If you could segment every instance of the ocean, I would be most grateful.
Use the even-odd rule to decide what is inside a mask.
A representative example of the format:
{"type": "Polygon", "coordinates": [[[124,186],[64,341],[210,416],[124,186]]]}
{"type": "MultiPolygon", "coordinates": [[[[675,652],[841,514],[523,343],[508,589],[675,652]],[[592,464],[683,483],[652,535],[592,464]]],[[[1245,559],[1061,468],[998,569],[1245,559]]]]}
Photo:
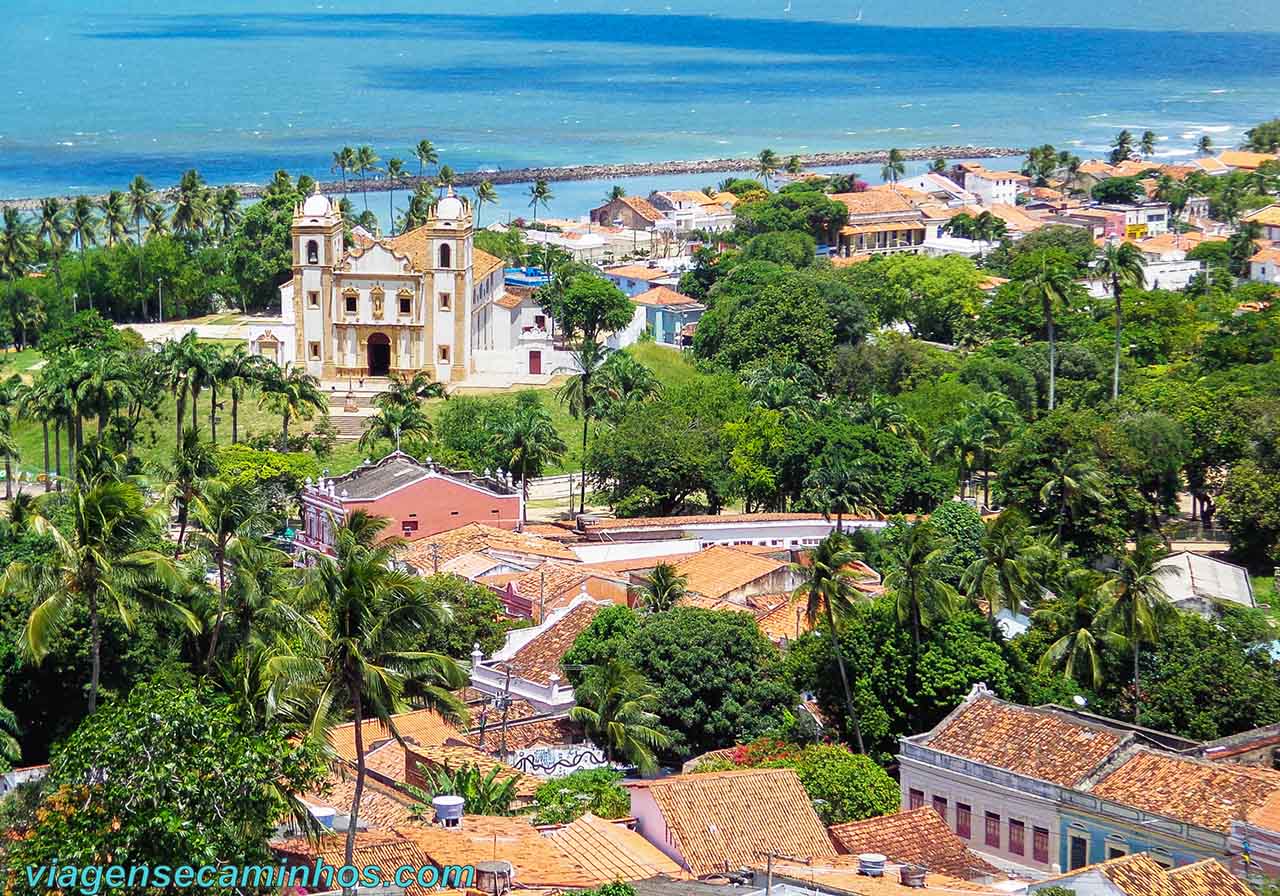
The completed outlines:
{"type": "MultiPolygon", "coordinates": [[[[1098,0],[1090,5],[1045,4],[1039,0],[847,0],[706,0],[608,3],[583,0],[388,3],[227,0],[201,3],[148,0],[3,0],[6,33],[0,59],[0,198],[121,189],[136,172],[165,187],[194,166],[212,183],[263,182],[278,168],[328,177],[332,152],[343,145],[372,144],[383,159],[399,155],[416,173],[410,147],[428,137],[456,170],[754,155],[766,145],[781,153],[954,144],[1025,146],[1048,141],[1086,156],[1102,153],[1119,128],[1156,131],[1162,159],[1189,155],[1203,133],[1220,146],[1237,143],[1245,127],[1280,113],[1280,23],[1273,0],[1230,0],[1217,4],[1179,0],[1098,0]]],[[[558,184],[551,213],[579,213],[604,190],[599,184],[558,184]]],[[[492,214],[524,212],[517,187],[492,214]]],[[[385,208],[385,193],[369,202],[385,208]]]]}

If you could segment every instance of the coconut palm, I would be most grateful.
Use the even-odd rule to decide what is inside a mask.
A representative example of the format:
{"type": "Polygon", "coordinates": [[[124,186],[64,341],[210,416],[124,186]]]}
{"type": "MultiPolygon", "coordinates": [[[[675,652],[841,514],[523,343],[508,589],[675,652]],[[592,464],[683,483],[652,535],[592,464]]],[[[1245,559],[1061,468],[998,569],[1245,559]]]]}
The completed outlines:
{"type": "MultiPolygon", "coordinates": [[[[139,293],[144,291],[144,254],[141,250],[143,239],[142,222],[147,219],[152,212],[153,207],[157,205],[151,185],[142,175],[137,175],[131,180],[126,196],[126,202],[129,214],[133,221],[135,230],[135,241],[139,248],[138,258],[139,293]]],[[[145,318],[145,299],[144,301],[143,317],[145,318]]]]}
{"type": "Polygon", "coordinates": [[[618,422],[633,406],[657,397],[661,392],[661,383],[651,369],[628,352],[616,351],[608,354],[598,374],[597,391],[600,402],[600,417],[618,422]]]}
{"type": "Polygon", "coordinates": [[[1104,649],[1117,647],[1121,639],[1106,628],[1103,618],[1106,602],[1100,578],[1094,571],[1081,569],[1073,572],[1066,581],[1063,595],[1057,600],[1035,611],[1032,615],[1034,621],[1049,628],[1058,637],[1046,649],[1038,663],[1039,672],[1061,671],[1063,676],[1094,690],[1100,687],[1104,679],[1102,660],[1104,649]]]}
{"type": "Polygon", "coordinates": [[[1102,249],[1094,264],[1094,275],[1109,282],[1114,302],[1114,352],[1112,400],[1117,402],[1119,394],[1120,368],[1122,347],[1122,291],[1127,288],[1142,287],[1145,277],[1142,253],[1130,242],[1111,242],[1102,249]]]}
{"type": "Polygon", "coordinates": [[[1040,489],[1039,496],[1040,503],[1046,508],[1055,507],[1058,520],[1056,535],[1061,539],[1065,523],[1079,515],[1086,503],[1103,503],[1107,500],[1105,492],[1106,480],[1103,471],[1091,460],[1072,461],[1068,458],[1056,457],[1049,462],[1049,477],[1040,489]]]}
{"type": "Polygon", "coordinates": [[[639,671],[622,660],[613,658],[603,665],[587,667],[574,691],[576,705],[569,713],[570,719],[583,725],[589,737],[605,751],[606,761],[611,764],[618,758],[637,768],[643,773],[653,771],[657,765],[655,751],[671,744],[671,736],[659,728],[659,719],[654,710],[659,706],[659,697],[651,684],[639,671]]]}
{"type": "Polygon", "coordinates": [[[986,392],[979,400],[966,402],[964,408],[976,455],[976,467],[983,472],[983,506],[990,506],[990,461],[992,454],[999,452],[999,446],[1004,445],[1015,427],[1021,422],[1021,417],[1014,402],[1001,392],[986,392]]]}
{"type": "Polygon", "coordinates": [[[444,194],[456,184],[456,176],[454,170],[448,164],[440,166],[436,177],[437,185],[440,189],[440,195],[442,198],[444,194]]]}
{"type": "Polygon", "coordinates": [[[1111,163],[1115,164],[1128,159],[1133,151],[1133,136],[1127,129],[1123,129],[1116,137],[1113,141],[1110,156],[1111,163]]]}
{"type": "Polygon", "coordinates": [[[980,554],[965,570],[960,583],[961,591],[976,602],[980,600],[986,603],[988,620],[994,624],[995,614],[1001,609],[1009,609],[1016,613],[1032,593],[1033,582],[1025,557],[1031,551],[1029,523],[1018,509],[1008,508],[996,517],[985,522],[985,531],[979,543],[980,554]]]}
{"type": "Polygon", "coordinates": [[[97,238],[98,223],[93,202],[88,196],[80,195],[73,199],[70,207],[68,223],[71,234],[75,237],[81,260],[81,270],[90,309],[93,308],[91,281],[87,272],[87,247],[95,243],[97,238]]]}
{"type": "Polygon", "coordinates": [[[240,207],[241,197],[238,191],[234,187],[228,186],[216,191],[213,199],[211,213],[217,228],[219,238],[225,241],[231,237],[242,216],[240,207]]]}
{"type": "Polygon", "coordinates": [[[625,188],[620,185],[615,184],[606,192],[604,199],[605,204],[621,199],[627,195],[625,188]]]}
{"type": "Polygon", "coordinates": [[[958,593],[944,579],[946,555],[952,541],[939,535],[932,522],[924,520],[902,527],[888,551],[889,572],[884,576],[884,587],[895,596],[898,618],[901,624],[910,624],[915,652],[918,657],[921,627],[949,618],[958,606],[958,593]]]}
{"type": "Polygon", "coordinates": [[[4,705],[0,703],[0,760],[12,766],[17,764],[22,756],[19,744],[16,738],[19,733],[19,728],[16,716],[4,705]]]}
{"type": "Polygon", "coordinates": [[[1049,383],[1048,408],[1051,412],[1056,406],[1056,332],[1054,318],[1054,308],[1066,305],[1069,301],[1073,284],[1070,271],[1064,266],[1042,257],[1040,268],[1022,284],[1023,295],[1029,300],[1038,301],[1041,305],[1047,336],[1049,360],[1049,383]]]}
{"type": "Polygon", "coordinates": [[[884,182],[896,185],[897,181],[905,174],[905,159],[901,151],[895,148],[889,151],[886,161],[881,171],[881,177],[884,182]]]}
{"type": "Polygon", "coordinates": [[[484,180],[474,188],[476,200],[476,216],[475,225],[476,229],[480,229],[480,216],[481,210],[484,204],[498,204],[500,200],[499,196],[493,184],[488,180],[484,180]]]}
{"type": "Polygon", "coordinates": [[[774,150],[767,148],[761,150],[756,157],[755,173],[764,181],[767,188],[770,184],[772,177],[778,172],[782,165],[780,157],[774,150]]]}
{"type": "Polygon", "coordinates": [[[1155,643],[1162,626],[1174,613],[1162,581],[1174,572],[1171,568],[1159,566],[1159,561],[1169,554],[1162,541],[1152,534],[1138,537],[1134,548],[1123,553],[1116,568],[1108,573],[1101,589],[1110,601],[1103,614],[1103,621],[1112,626],[1112,630],[1122,635],[1133,651],[1134,723],[1140,723],[1141,699],[1140,676],[1140,650],[1143,643],[1155,643]]]}
{"type": "Polygon", "coordinates": [[[955,461],[958,471],[959,495],[962,501],[966,495],[966,484],[969,472],[972,468],[976,452],[977,432],[971,420],[966,417],[955,417],[940,425],[934,434],[932,446],[934,460],[955,461]]]}
{"type": "Polygon", "coordinates": [[[892,398],[882,393],[873,391],[866,400],[858,403],[853,408],[853,416],[857,423],[878,430],[901,436],[906,435],[911,428],[911,421],[892,398]]]}
{"type": "Polygon", "coordinates": [[[175,194],[171,218],[171,227],[175,234],[188,237],[201,233],[207,224],[210,212],[210,191],[197,170],[189,168],[181,177],[175,194]]]}
{"type": "Polygon", "coordinates": [[[147,225],[146,238],[149,239],[166,236],[169,232],[169,218],[164,205],[157,202],[146,211],[147,225]]]}
{"type": "Polygon", "coordinates": [[[35,602],[22,636],[22,652],[37,664],[49,654],[54,638],[64,628],[78,607],[87,611],[90,635],[91,673],[87,708],[91,714],[96,709],[101,671],[101,627],[104,612],[112,610],[127,628],[132,629],[141,604],[182,620],[194,631],[199,627],[192,613],[157,595],[158,591],[145,586],[157,582],[176,587],[177,573],[169,559],[154,550],[135,548],[148,534],[155,531],[168,514],[161,504],[147,508],[141,488],[135,482],[102,476],[73,488],[63,503],[56,505],[60,520],[65,520],[63,529],[53,523],[48,514],[56,506],[47,503],[64,499],[51,495],[40,497],[37,512],[30,520],[33,531],[49,539],[52,552],[42,556],[38,564],[14,560],[0,577],[0,592],[31,598],[35,602]]]}
{"type": "Polygon", "coordinates": [[[389,188],[389,206],[388,229],[394,234],[395,208],[394,198],[396,186],[405,176],[404,160],[394,157],[388,160],[386,170],[386,177],[389,188]]]}
{"type": "Polygon", "coordinates": [[[287,372],[281,371],[264,381],[261,387],[260,404],[281,415],[282,424],[280,450],[288,451],[289,426],[292,419],[309,419],[314,412],[328,412],[328,400],[321,390],[317,379],[297,368],[291,368],[287,372]]]}
{"type": "Polygon", "coordinates": [[[392,441],[395,452],[400,452],[403,439],[425,441],[431,439],[432,427],[422,407],[416,403],[405,405],[388,405],[381,408],[367,421],[366,428],[358,443],[362,449],[371,447],[382,440],[392,441]]]}
{"type": "Polygon", "coordinates": [[[369,176],[380,171],[379,164],[381,160],[374,150],[370,145],[365,144],[358,147],[355,151],[353,169],[360,177],[365,209],[368,212],[367,184],[369,176]]]}
{"type": "Polygon", "coordinates": [[[445,385],[438,382],[425,369],[414,373],[408,378],[398,372],[392,372],[389,377],[388,388],[374,399],[374,405],[379,408],[393,406],[416,405],[425,400],[448,397],[445,385]]]}
{"type": "Polygon", "coordinates": [[[354,170],[356,166],[356,152],[349,146],[345,146],[332,154],[332,162],[330,171],[339,171],[341,175],[344,196],[348,193],[347,178],[347,173],[354,170]]]}
{"type": "Polygon", "coordinates": [[[522,492],[521,511],[521,527],[526,523],[529,480],[542,475],[546,467],[564,456],[568,448],[557,431],[550,415],[537,399],[533,401],[520,401],[510,419],[505,422],[493,436],[493,446],[500,463],[519,480],[522,492]]]}
{"type": "Polygon", "coordinates": [[[427,166],[439,164],[439,156],[437,150],[429,140],[423,139],[418,143],[414,149],[414,156],[418,160],[420,168],[419,173],[420,178],[425,177],[427,166]]]}
{"type": "Polygon", "coordinates": [[[164,343],[157,355],[160,380],[175,399],[175,443],[181,443],[182,439],[186,403],[192,381],[198,374],[198,355],[201,348],[194,331],[189,331],[180,338],[164,343]]]}
{"type": "Polygon", "coordinates": [[[1140,153],[1144,156],[1149,157],[1154,155],[1157,140],[1157,136],[1152,130],[1145,130],[1141,136],[1139,144],[1140,153]]]}
{"type": "Polygon", "coordinates": [[[246,391],[257,386],[277,373],[275,366],[272,362],[261,356],[250,354],[243,344],[236,344],[222,354],[220,361],[219,380],[230,390],[231,398],[232,443],[238,443],[238,411],[239,405],[246,391]]]}
{"type": "Polygon", "coordinates": [[[461,720],[464,710],[452,691],[467,684],[467,676],[454,660],[444,655],[412,649],[428,632],[447,623],[447,610],[428,597],[421,578],[393,567],[395,539],[378,540],[385,522],[358,511],[335,529],[334,556],[321,556],[305,571],[300,598],[317,608],[306,636],[287,644],[283,653],[268,660],[266,675],[280,704],[307,718],[312,738],[322,741],[327,728],[338,720],[340,708],[349,707],[354,725],[356,778],[345,847],[345,861],[351,862],[367,772],[363,722],[377,719],[398,741],[402,741],[393,716],[406,709],[411,695],[418,705],[434,709],[450,720],[461,720]]]}
{"type": "Polygon", "coordinates": [[[104,244],[108,247],[113,247],[127,239],[128,206],[126,194],[118,190],[112,190],[101,202],[100,207],[102,214],[101,224],[104,244]]]}
{"type": "Polygon", "coordinates": [[[790,175],[795,176],[803,173],[803,164],[798,155],[791,155],[788,159],[785,166],[785,171],[790,175]]]}
{"type": "Polygon", "coordinates": [[[71,235],[71,230],[67,215],[67,208],[60,199],[51,197],[41,200],[36,223],[36,238],[47,245],[60,296],[62,289],[60,274],[60,263],[71,235]]]}
{"type": "Polygon", "coordinates": [[[641,605],[649,613],[665,612],[676,606],[685,597],[688,578],[678,573],[675,566],[666,562],[659,562],[648,574],[643,577],[641,582],[634,590],[641,605]]]}
{"type": "Polygon", "coordinates": [[[1211,153],[1213,149],[1213,145],[1212,138],[1206,134],[1201,136],[1197,142],[1197,152],[1202,155],[1207,155],[1211,153]]]}
{"type": "Polygon", "coordinates": [[[52,490],[52,481],[50,461],[50,424],[56,417],[57,409],[50,393],[49,383],[41,377],[37,377],[29,384],[21,388],[17,406],[19,414],[28,419],[37,420],[41,423],[43,443],[44,492],[52,490]]]}
{"type": "Polygon", "coordinates": [[[825,452],[803,481],[803,497],[809,503],[819,508],[828,522],[835,516],[837,533],[843,533],[843,517],[847,515],[875,513],[873,484],[867,467],[859,457],[846,457],[825,452]]]}
{"type": "Polygon", "coordinates": [[[571,353],[573,364],[572,373],[557,393],[559,400],[567,405],[572,417],[582,419],[581,468],[581,497],[579,505],[579,513],[585,512],[586,477],[587,451],[590,421],[595,415],[599,397],[596,379],[607,357],[608,350],[595,341],[582,341],[571,353]]]}
{"type": "Polygon", "coordinates": [[[529,205],[533,210],[533,223],[537,223],[537,218],[538,210],[540,206],[544,207],[548,205],[550,200],[554,197],[548,182],[544,179],[539,178],[530,187],[528,193],[530,200],[529,205]]]}
{"type": "Polygon", "coordinates": [[[13,496],[12,486],[13,476],[12,465],[20,460],[20,448],[13,434],[11,422],[4,422],[12,417],[6,412],[0,419],[0,457],[3,461],[5,473],[5,501],[12,500],[13,496]]]}
{"type": "Polygon", "coordinates": [[[179,556],[183,549],[192,505],[206,486],[206,481],[218,473],[211,447],[199,440],[198,433],[192,428],[183,429],[181,441],[176,445],[170,464],[164,471],[164,478],[169,484],[169,490],[176,505],[176,521],[179,527],[176,539],[175,557],[179,556]]]}

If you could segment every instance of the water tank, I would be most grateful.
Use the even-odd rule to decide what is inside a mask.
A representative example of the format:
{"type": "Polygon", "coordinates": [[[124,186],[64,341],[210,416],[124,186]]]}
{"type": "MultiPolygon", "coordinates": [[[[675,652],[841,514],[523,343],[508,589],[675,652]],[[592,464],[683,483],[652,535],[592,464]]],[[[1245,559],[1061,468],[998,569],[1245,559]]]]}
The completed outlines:
{"type": "Polygon", "coordinates": [[[858,856],[859,873],[867,876],[876,877],[882,877],[887,859],[885,855],[874,853],[865,853],[858,856]]]}
{"type": "Polygon", "coordinates": [[[511,891],[513,876],[513,867],[510,862],[503,860],[477,862],[475,869],[475,882],[474,889],[492,896],[504,896],[511,891]]]}
{"type": "Polygon", "coordinates": [[[924,888],[926,884],[927,869],[923,866],[911,864],[902,864],[899,869],[900,884],[905,887],[914,888],[924,888]]]}
{"type": "Polygon", "coordinates": [[[323,827],[332,829],[334,825],[334,820],[337,814],[335,808],[324,806],[311,806],[309,809],[311,816],[323,827]]]}
{"type": "Polygon", "coordinates": [[[454,795],[440,795],[432,799],[432,806],[435,813],[436,823],[445,828],[460,827],[464,812],[464,798],[454,795]]]}

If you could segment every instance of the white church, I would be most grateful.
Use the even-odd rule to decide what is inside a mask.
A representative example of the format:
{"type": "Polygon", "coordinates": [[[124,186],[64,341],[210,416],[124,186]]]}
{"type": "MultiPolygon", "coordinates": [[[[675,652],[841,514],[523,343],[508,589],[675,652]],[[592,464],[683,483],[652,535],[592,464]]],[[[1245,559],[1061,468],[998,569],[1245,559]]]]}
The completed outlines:
{"type": "Polygon", "coordinates": [[[376,388],[379,380],[394,372],[409,375],[425,369],[439,382],[457,384],[469,379],[495,385],[546,382],[552,374],[570,366],[573,360],[555,336],[554,325],[532,298],[532,290],[505,286],[503,261],[473,247],[473,215],[468,201],[450,192],[435,204],[425,225],[397,236],[381,238],[357,237],[355,246],[344,248],[342,216],[336,205],[318,191],[296,207],[292,225],[293,277],[280,287],[281,311],[278,318],[255,320],[249,330],[250,351],[286,366],[297,364],[324,381],[359,379],[376,388]]]}

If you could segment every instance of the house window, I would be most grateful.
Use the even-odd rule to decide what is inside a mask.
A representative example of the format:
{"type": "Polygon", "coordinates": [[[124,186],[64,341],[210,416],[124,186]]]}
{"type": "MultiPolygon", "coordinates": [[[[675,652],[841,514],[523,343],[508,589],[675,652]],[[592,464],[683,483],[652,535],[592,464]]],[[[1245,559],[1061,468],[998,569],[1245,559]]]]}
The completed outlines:
{"type": "Polygon", "coordinates": [[[320,295],[318,291],[308,291],[308,308],[315,309],[319,308],[320,295]]]}
{"type": "Polygon", "coordinates": [[[345,313],[349,314],[353,314],[357,313],[358,295],[347,295],[344,297],[345,305],[345,313]]]}
{"type": "Polygon", "coordinates": [[[313,265],[318,263],[318,244],[316,240],[312,240],[307,243],[307,263],[313,265]]]}
{"type": "Polygon", "coordinates": [[[1001,844],[1001,818],[999,814],[991,812],[985,813],[985,835],[984,842],[986,846],[999,849],[1001,844]]]}
{"type": "Polygon", "coordinates": [[[1072,834],[1069,838],[1069,870],[1076,870],[1088,865],[1088,839],[1082,835],[1072,834]]]}
{"type": "Polygon", "coordinates": [[[1036,827],[1033,830],[1033,859],[1038,863],[1047,864],[1049,860],[1049,832],[1046,828],[1036,827]]]}
{"type": "Polygon", "coordinates": [[[439,309],[442,311],[449,311],[451,308],[451,294],[447,293],[439,293],[439,309]]]}
{"type": "Polygon", "coordinates": [[[946,798],[934,795],[932,802],[932,806],[935,811],[945,822],[947,818],[947,811],[948,807],[946,798]]]}
{"type": "Polygon", "coordinates": [[[450,349],[448,345],[438,345],[438,360],[442,363],[448,363],[450,359],[450,349]]]}
{"type": "Polygon", "coordinates": [[[956,832],[958,836],[967,839],[971,837],[971,806],[957,802],[956,807],[956,832]]]}
{"type": "Polygon", "coordinates": [[[916,809],[924,805],[924,794],[921,790],[911,789],[909,792],[909,809],[916,809]]]}
{"type": "Polygon", "coordinates": [[[405,535],[418,531],[418,520],[402,520],[402,530],[405,535]]]}
{"type": "Polygon", "coordinates": [[[1174,865],[1173,859],[1167,851],[1163,849],[1156,849],[1149,853],[1150,857],[1163,868],[1168,869],[1172,869],[1174,865]]]}
{"type": "Polygon", "coordinates": [[[1009,826],[1009,852],[1021,856],[1025,854],[1025,824],[1021,821],[1010,819],[1008,824],[1009,826]]]}
{"type": "Polygon", "coordinates": [[[1125,856],[1129,854],[1129,849],[1127,843],[1119,837],[1108,837],[1106,842],[1107,856],[1107,861],[1125,856]]]}
{"type": "Polygon", "coordinates": [[[310,360],[317,361],[321,360],[321,343],[317,341],[313,341],[309,343],[309,356],[310,360]]]}
{"type": "Polygon", "coordinates": [[[442,244],[439,249],[439,267],[443,268],[447,268],[451,267],[451,247],[447,244],[442,244]]]}

